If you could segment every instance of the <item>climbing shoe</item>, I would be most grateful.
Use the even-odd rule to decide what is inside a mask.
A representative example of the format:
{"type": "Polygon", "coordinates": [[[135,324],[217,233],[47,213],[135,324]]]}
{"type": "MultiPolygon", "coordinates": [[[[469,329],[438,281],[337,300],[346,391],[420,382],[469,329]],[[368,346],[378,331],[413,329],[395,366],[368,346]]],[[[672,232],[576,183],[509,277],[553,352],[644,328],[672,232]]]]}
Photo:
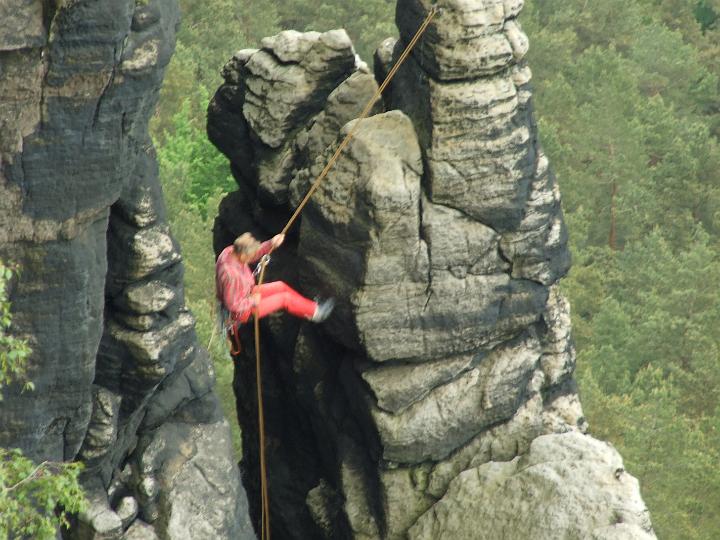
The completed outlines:
{"type": "Polygon", "coordinates": [[[332,298],[330,298],[325,300],[318,303],[317,307],[313,316],[311,319],[312,322],[321,322],[327,319],[333,310],[335,305],[335,300],[332,298]]]}

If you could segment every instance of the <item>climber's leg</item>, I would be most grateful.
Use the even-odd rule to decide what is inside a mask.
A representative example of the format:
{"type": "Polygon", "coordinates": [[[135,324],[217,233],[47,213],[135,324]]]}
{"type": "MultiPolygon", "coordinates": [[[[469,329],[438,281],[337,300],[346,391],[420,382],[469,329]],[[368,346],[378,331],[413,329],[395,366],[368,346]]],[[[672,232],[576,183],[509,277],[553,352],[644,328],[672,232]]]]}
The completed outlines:
{"type": "Polygon", "coordinates": [[[304,297],[283,282],[279,281],[258,286],[254,288],[254,292],[260,292],[261,298],[257,310],[259,317],[262,318],[270,314],[280,310],[284,310],[297,317],[302,317],[307,319],[311,319],[315,313],[317,307],[317,303],[304,297]]]}

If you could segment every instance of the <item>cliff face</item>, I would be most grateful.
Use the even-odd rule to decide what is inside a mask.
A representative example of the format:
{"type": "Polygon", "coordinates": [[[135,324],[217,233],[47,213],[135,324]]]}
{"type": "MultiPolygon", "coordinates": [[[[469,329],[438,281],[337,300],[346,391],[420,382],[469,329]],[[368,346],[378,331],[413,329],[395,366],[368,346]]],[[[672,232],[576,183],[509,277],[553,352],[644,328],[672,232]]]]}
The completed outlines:
{"type": "MultiPolygon", "coordinates": [[[[287,279],[307,295],[334,295],[340,303],[330,320],[319,327],[283,316],[267,319],[262,326],[271,513],[274,533],[284,538],[653,538],[652,527],[635,479],[625,472],[615,449],[588,436],[573,377],[575,355],[572,343],[568,303],[557,286],[570,265],[557,181],[538,143],[531,102],[530,71],[523,60],[529,46],[517,20],[522,0],[438,1],[441,10],[369,119],[365,120],[271,266],[269,280],[287,279]]],[[[428,0],[398,0],[397,17],[401,40],[383,42],[375,55],[375,78],[354,54],[345,32],[309,33],[285,32],[262,41],[261,49],[239,51],[224,69],[225,84],[217,91],[208,111],[208,136],[230,159],[240,189],[222,201],[214,235],[218,251],[245,229],[266,237],[278,231],[344,135],[431,7],[428,0]]],[[[238,413],[245,429],[244,470],[253,513],[258,513],[256,421],[252,340],[246,332],[246,358],[237,364],[238,413]]]]}
{"type": "Polygon", "coordinates": [[[33,350],[29,373],[36,391],[21,393],[18,387],[4,388],[0,417],[0,446],[18,446],[37,460],[82,460],[87,466],[83,479],[92,505],[72,533],[78,537],[120,538],[124,534],[180,538],[237,537],[248,532],[244,495],[232,456],[229,431],[212,390],[215,379],[206,352],[197,345],[191,314],[184,308],[181,255],[166,222],[153,146],[146,129],[155,106],[164,70],[172,54],[179,15],[175,0],[17,1],[0,3],[0,257],[20,264],[23,272],[12,288],[14,327],[29,339],[33,350]]]}

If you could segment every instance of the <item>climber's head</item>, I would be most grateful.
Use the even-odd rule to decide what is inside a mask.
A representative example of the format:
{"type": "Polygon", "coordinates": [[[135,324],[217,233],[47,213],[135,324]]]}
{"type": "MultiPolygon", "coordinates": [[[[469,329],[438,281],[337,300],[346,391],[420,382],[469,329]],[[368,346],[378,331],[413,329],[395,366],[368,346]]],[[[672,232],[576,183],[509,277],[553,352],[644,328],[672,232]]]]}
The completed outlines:
{"type": "Polygon", "coordinates": [[[241,263],[247,263],[253,260],[254,256],[260,247],[260,243],[251,233],[246,232],[236,238],[233,244],[233,251],[235,255],[241,263]]]}

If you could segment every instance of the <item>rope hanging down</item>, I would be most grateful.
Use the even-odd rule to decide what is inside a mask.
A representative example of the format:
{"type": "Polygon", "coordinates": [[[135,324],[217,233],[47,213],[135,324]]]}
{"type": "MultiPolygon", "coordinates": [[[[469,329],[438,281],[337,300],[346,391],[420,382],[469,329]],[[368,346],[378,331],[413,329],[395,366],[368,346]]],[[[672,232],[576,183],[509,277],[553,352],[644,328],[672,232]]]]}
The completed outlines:
{"type": "MultiPolygon", "coordinates": [[[[392,68],[365,107],[346,136],[342,141],[324,168],[315,180],[306,194],[282,230],[281,234],[286,234],[298,217],[317,189],[357,131],[361,123],[369,114],[374,105],[411,52],[439,10],[433,5],[427,16],[392,68]]],[[[266,469],[264,416],[261,385],[260,328],[257,307],[254,316],[255,347],[256,355],[256,376],[258,408],[260,471],[261,475],[261,540],[270,540],[270,513],[266,469]]],[[[258,286],[263,284],[265,271],[269,259],[266,255],[258,264],[259,272],[258,286]]]]}
{"type": "MultiPolygon", "coordinates": [[[[260,347],[260,329],[259,322],[260,318],[256,309],[254,320],[254,327],[256,358],[256,377],[258,412],[259,440],[260,470],[261,474],[261,538],[270,540],[269,505],[265,456],[265,443],[264,412],[262,396],[261,364],[260,347]]],[[[259,271],[258,284],[262,284],[264,280],[265,272],[269,259],[269,255],[264,255],[258,265],[259,271]]]]}

